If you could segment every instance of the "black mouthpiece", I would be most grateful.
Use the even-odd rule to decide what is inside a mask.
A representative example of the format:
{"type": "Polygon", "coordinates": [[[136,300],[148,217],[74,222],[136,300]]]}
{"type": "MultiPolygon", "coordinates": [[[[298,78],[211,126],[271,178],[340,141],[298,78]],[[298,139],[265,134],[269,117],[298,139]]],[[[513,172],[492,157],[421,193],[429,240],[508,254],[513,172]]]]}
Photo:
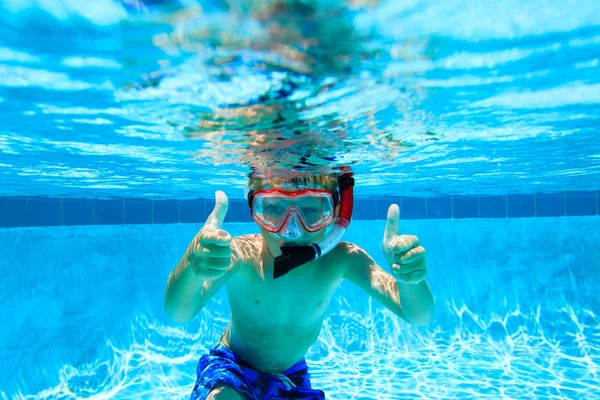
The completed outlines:
{"type": "Polygon", "coordinates": [[[280,248],[282,254],[274,259],[274,269],[273,278],[276,279],[285,275],[294,269],[303,265],[317,258],[319,251],[317,247],[313,245],[285,245],[280,248]]]}

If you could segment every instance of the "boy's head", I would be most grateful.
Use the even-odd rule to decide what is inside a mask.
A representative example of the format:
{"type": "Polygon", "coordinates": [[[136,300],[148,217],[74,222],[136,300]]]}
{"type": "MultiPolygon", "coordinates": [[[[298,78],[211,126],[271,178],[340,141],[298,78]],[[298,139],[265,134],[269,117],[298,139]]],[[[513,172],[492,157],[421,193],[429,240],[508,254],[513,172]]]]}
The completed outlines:
{"type": "Polygon", "coordinates": [[[247,187],[247,194],[252,216],[261,229],[263,236],[270,237],[281,244],[286,243],[309,244],[322,239],[327,228],[333,224],[337,215],[340,197],[338,175],[306,175],[287,178],[262,178],[250,176],[247,187]]]}
{"type": "Polygon", "coordinates": [[[284,177],[264,178],[255,176],[251,174],[248,180],[247,187],[247,191],[255,191],[273,188],[278,188],[286,190],[293,190],[294,187],[305,188],[303,187],[321,188],[332,191],[336,191],[339,185],[338,178],[339,174],[302,175],[290,177],[284,177]]]}

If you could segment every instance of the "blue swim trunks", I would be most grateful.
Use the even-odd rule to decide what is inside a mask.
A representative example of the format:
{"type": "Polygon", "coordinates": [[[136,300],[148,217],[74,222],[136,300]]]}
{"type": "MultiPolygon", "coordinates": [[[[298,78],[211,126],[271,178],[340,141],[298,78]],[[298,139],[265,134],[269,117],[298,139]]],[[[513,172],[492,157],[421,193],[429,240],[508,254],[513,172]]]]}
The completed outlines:
{"type": "Polygon", "coordinates": [[[227,347],[220,343],[211,349],[209,354],[201,356],[197,369],[197,380],[191,396],[191,400],[204,400],[213,388],[221,386],[229,386],[252,400],[280,400],[289,399],[316,400],[325,400],[324,391],[311,389],[308,369],[305,360],[300,361],[281,374],[269,374],[256,371],[243,362],[239,356],[234,353],[227,347]]]}

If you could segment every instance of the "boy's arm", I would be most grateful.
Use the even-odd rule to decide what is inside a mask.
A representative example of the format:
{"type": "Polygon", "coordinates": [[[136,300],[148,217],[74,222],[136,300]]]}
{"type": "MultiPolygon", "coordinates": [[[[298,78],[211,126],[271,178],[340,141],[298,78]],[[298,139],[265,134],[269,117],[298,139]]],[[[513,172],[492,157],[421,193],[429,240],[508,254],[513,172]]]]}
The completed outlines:
{"type": "Polygon", "coordinates": [[[164,304],[165,312],[169,318],[176,322],[185,322],[193,319],[204,306],[225,283],[243,266],[244,262],[240,249],[242,245],[240,239],[232,239],[228,232],[221,229],[228,209],[228,200],[226,194],[221,191],[215,191],[215,207],[202,228],[196,235],[188,247],[184,255],[170,275],[165,293],[164,304]]]}
{"type": "Polygon", "coordinates": [[[170,319],[176,322],[186,322],[192,320],[227,281],[243,267],[243,260],[239,255],[239,240],[233,238],[231,242],[231,263],[223,275],[213,279],[205,279],[198,276],[194,271],[193,266],[194,258],[190,257],[190,253],[196,245],[197,236],[192,242],[177,266],[171,273],[168,280],[165,293],[164,308],[167,315],[170,319]]]}
{"type": "Polygon", "coordinates": [[[389,273],[384,270],[362,249],[354,244],[344,243],[347,247],[346,266],[344,278],[355,284],[387,308],[412,325],[424,325],[430,322],[434,311],[433,297],[425,278],[419,284],[411,284],[399,282],[389,273]]]}

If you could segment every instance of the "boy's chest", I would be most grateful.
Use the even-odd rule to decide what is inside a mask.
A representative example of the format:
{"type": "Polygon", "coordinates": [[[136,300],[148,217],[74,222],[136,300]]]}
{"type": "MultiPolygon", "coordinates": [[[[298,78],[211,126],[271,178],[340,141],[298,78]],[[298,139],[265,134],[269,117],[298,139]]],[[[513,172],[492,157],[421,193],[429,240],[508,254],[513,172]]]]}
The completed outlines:
{"type": "Polygon", "coordinates": [[[319,265],[308,265],[299,268],[280,278],[272,279],[272,269],[265,268],[264,272],[261,268],[251,269],[242,272],[228,283],[227,291],[232,312],[243,318],[254,320],[269,320],[278,325],[280,323],[286,326],[301,325],[310,325],[323,316],[334,293],[342,279],[342,274],[334,267],[323,268],[319,265]]]}

